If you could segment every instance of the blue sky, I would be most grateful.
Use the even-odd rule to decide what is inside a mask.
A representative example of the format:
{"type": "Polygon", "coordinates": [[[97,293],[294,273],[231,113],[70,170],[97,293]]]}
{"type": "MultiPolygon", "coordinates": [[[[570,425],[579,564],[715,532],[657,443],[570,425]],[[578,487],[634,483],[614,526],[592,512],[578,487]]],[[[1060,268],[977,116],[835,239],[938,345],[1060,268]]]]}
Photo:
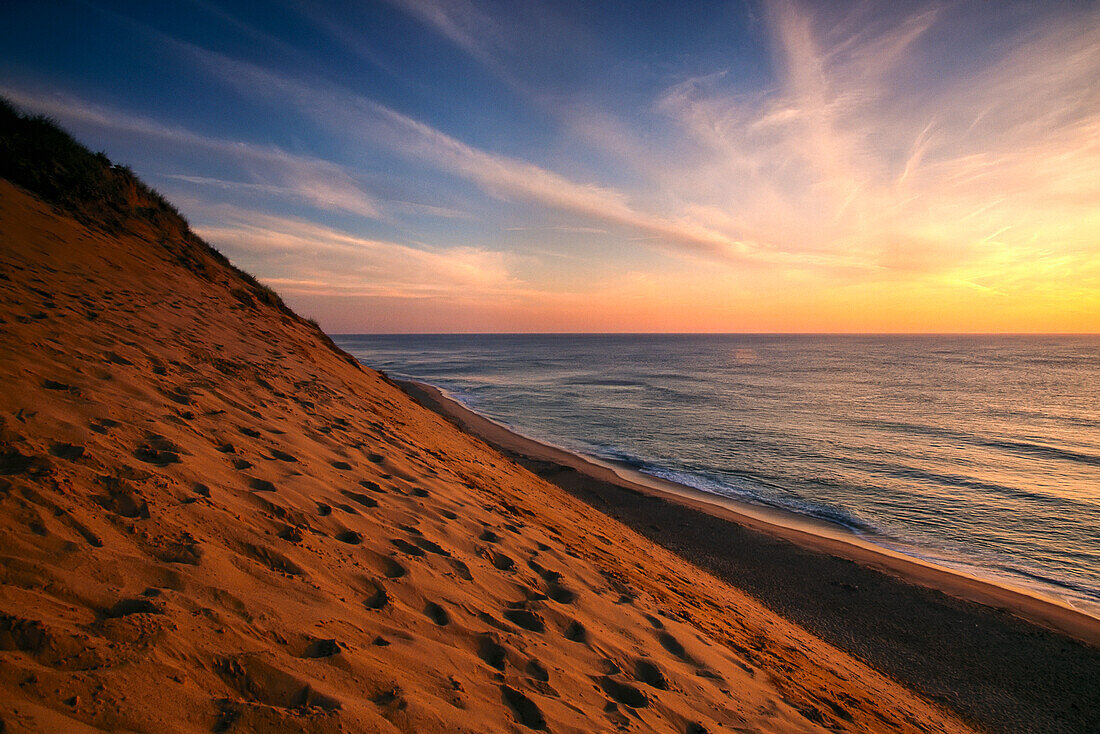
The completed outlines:
{"type": "Polygon", "coordinates": [[[1100,321],[1100,11],[1094,3],[891,2],[457,2],[237,3],[183,0],[177,3],[15,2],[0,8],[0,91],[22,107],[51,115],[89,145],[128,165],[176,202],[201,235],[332,332],[415,331],[1098,331],[1100,321]]]}

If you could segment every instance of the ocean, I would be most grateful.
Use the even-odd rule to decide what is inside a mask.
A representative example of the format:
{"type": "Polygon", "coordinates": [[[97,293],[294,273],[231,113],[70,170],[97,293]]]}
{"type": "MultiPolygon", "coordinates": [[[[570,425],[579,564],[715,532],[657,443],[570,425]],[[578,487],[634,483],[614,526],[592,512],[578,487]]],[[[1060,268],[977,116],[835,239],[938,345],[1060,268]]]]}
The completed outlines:
{"type": "Polygon", "coordinates": [[[1004,584],[1039,591],[1100,617],[1100,336],[579,335],[339,335],[334,341],[362,362],[398,378],[421,380],[439,387],[470,408],[528,437],[739,501],[782,509],[839,525],[879,545],[1004,584]]]}

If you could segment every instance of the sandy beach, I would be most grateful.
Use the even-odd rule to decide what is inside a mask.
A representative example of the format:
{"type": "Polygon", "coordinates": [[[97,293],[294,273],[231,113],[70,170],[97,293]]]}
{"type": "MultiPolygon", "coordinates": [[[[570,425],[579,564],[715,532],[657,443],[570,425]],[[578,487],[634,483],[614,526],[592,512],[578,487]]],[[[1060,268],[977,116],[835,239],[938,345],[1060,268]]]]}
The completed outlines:
{"type": "Polygon", "coordinates": [[[80,221],[7,182],[0,182],[0,320],[0,418],[0,715],[5,731],[522,731],[969,731],[958,716],[770,610],[745,593],[547,482],[414,401],[387,380],[335,349],[324,335],[214,253],[121,171],[110,169],[124,198],[103,222],[92,200],[80,201],[80,221]]]}
{"type": "Polygon", "coordinates": [[[734,501],[584,457],[526,437],[472,411],[433,386],[407,381],[399,383],[411,396],[517,460],[542,477],[752,595],[835,645],[855,654],[934,699],[943,701],[980,725],[997,730],[1043,730],[1059,717],[1069,729],[1091,726],[1088,718],[1100,703],[1094,682],[1100,673],[1100,620],[1057,601],[997,585],[878,547],[841,528],[734,501]]]}
{"type": "Polygon", "coordinates": [[[804,0],[616,3],[551,0],[375,0],[257,3],[205,0],[180,3],[0,2],[0,734],[1100,734],[1100,63],[1100,2],[819,2],[804,0]]]}
{"type": "Polygon", "coordinates": [[[852,732],[1087,731],[1095,723],[1097,648],[1002,613],[900,581],[871,567],[736,524],[712,511],[571,463],[565,454],[536,455],[515,436],[458,424],[417,402],[384,375],[359,364],[265,287],[204,243],[162,197],[41,121],[20,120],[5,109],[9,130],[35,132],[21,141],[17,173],[32,190],[0,180],[0,577],[0,728],[5,732],[345,732],[852,732]]]}

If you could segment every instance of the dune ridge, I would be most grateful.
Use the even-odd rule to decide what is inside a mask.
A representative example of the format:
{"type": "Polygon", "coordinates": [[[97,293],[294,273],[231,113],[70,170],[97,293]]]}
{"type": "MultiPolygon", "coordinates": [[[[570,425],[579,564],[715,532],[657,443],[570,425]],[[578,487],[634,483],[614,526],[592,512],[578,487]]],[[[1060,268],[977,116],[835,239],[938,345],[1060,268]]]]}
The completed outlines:
{"type": "Polygon", "coordinates": [[[384,377],[357,364],[169,216],[137,186],[105,224],[86,196],[75,209],[0,180],[0,557],[0,716],[4,731],[675,731],[968,731],[961,721],[619,523],[598,513],[410,399],[384,377]]]}

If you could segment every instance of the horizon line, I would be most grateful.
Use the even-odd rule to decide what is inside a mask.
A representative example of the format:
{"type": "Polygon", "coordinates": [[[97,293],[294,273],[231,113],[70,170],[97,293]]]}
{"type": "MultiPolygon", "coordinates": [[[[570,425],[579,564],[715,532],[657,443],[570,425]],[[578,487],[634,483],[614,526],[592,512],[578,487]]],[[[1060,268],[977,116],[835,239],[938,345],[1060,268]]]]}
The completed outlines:
{"type": "Polygon", "coordinates": [[[326,332],[327,335],[334,337],[341,336],[702,336],[706,335],[713,336],[1033,336],[1100,337],[1100,332],[837,332],[758,332],[682,331],[575,331],[489,331],[485,332],[471,331],[436,332],[326,332]]]}

